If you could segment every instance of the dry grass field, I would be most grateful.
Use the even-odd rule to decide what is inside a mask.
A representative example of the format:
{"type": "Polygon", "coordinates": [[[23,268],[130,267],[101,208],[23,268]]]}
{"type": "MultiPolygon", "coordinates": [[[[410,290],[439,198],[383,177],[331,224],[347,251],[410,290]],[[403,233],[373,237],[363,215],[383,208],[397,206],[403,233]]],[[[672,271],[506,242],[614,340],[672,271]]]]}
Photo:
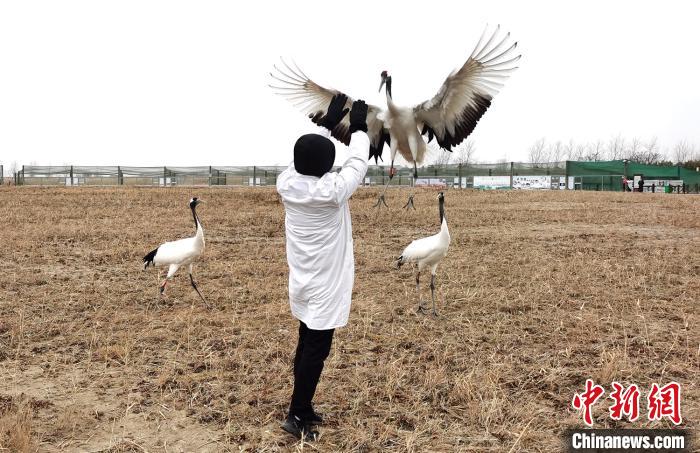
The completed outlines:
{"type": "MultiPolygon", "coordinates": [[[[417,212],[404,213],[400,208],[409,192],[395,189],[386,194],[392,209],[374,212],[377,188],[359,190],[351,202],[355,240],[356,280],[350,324],[337,332],[316,397],[316,407],[328,419],[318,443],[301,445],[280,430],[291,390],[291,362],[298,326],[288,312],[283,208],[274,189],[224,189],[0,188],[0,430],[0,451],[187,452],[204,451],[559,451],[564,429],[583,425],[571,408],[571,399],[589,377],[608,389],[613,380],[641,386],[643,412],[650,383],[681,382],[683,426],[696,430],[700,420],[700,196],[686,195],[556,192],[479,192],[450,190],[445,197],[453,244],[436,277],[439,318],[417,314],[412,269],[394,270],[391,262],[412,239],[438,232],[438,215],[434,189],[416,193],[417,212]],[[187,202],[192,195],[206,200],[199,210],[208,246],[195,274],[212,308],[207,310],[190,286],[185,272],[178,273],[166,299],[158,301],[156,271],[142,271],[141,256],[163,241],[193,234],[187,202]]],[[[594,406],[595,426],[666,427],[669,422],[614,422],[606,416],[610,399],[594,406]]]]}

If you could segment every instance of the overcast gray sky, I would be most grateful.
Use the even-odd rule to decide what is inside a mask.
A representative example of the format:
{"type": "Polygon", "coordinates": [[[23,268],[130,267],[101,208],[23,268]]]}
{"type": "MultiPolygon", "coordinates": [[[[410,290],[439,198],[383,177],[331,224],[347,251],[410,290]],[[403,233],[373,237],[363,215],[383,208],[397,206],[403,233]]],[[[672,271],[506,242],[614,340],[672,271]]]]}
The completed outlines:
{"type": "MultiPolygon", "coordinates": [[[[19,164],[190,165],[288,164],[294,139],[314,128],[305,116],[267,87],[269,71],[281,56],[294,60],[315,81],[383,106],[383,96],[377,93],[380,72],[386,68],[392,75],[395,102],[410,106],[433,96],[449,72],[462,64],[471,52],[486,24],[501,24],[518,42],[523,59],[473,133],[480,161],[527,160],[527,148],[538,138],[585,141],[621,134],[627,138],[657,136],[664,147],[683,139],[700,145],[700,74],[698,9],[692,1],[478,2],[431,1],[405,2],[357,1],[332,2],[134,1],[23,1],[0,1],[0,161],[7,166],[16,160],[19,164]]],[[[338,161],[346,157],[339,143],[338,161]]]]}

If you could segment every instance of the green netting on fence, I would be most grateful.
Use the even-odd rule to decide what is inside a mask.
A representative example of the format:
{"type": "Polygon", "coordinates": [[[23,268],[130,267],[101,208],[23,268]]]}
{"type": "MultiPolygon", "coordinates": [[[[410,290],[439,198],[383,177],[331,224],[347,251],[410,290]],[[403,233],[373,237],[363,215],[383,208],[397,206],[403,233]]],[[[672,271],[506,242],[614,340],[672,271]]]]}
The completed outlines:
{"type": "Polygon", "coordinates": [[[617,160],[613,161],[589,162],[567,161],[567,173],[569,176],[616,175],[624,175],[630,178],[636,175],[641,175],[646,179],[680,179],[687,183],[692,184],[700,183],[700,172],[693,171],[679,166],[669,166],[649,165],[628,161],[617,160]]]}
{"type": "Polygon", "coordinates": [[[616,160],[612,161],[587,162],[575,161],[566,161],[567,175],[575,177],[582,190],[611,190],[618,191],[622,190],[621,180],[623,175],[630,179],[639,174],[646,180],[681,180],[690,187],[691,191],[698,192],[700,185],[700,172],[695,171],[678,166],[649,165],[631,161],[616,160]]]}

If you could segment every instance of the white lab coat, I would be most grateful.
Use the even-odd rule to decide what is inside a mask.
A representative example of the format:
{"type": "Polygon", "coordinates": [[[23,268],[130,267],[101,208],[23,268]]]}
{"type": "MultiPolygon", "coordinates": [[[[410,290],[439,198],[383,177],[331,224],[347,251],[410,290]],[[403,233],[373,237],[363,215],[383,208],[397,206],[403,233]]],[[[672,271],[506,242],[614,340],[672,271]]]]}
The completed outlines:
{"type": "Polygon", "coordinates": [[[349,317],[354,276],[354,266],[352,228],[348,200],[364,179],[368,166],[369,139],[366,133],[359,131],[352,134],[349,149],[351,154],[339,173],[333,172],[326,173],[321,178],[299,174],[292,164],[278,176],[277,188],[285,207],[286,250],[289,269],[289,296],[292,315],[314,330],[334,329],[346,325],[349,317]]]}

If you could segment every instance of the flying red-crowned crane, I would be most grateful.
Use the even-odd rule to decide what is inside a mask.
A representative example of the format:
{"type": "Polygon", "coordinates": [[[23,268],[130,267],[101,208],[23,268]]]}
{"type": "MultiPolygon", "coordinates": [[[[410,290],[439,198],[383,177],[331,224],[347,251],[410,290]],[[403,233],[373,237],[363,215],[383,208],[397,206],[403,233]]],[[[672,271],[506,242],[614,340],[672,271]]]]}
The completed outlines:
{"type": "MultiPolygon", "coordinates": [[[[435,138],[442,149],[449,151],[468,137],[491,104],[492,99],[515,69],[521,55],[514,55],[518,42],[511,43],[510,32],[501,37],[499,25],[488,38],[485,30],[471,55],[463,65],[448,76],[434,97],[413,107],[400,107],[395,104],[392,95],[392,78],[387,71],[382,71],[379,91],[385,86],[387,109],[369,104],[367,123],[371,145],[369,158],[381,158],[384,144],[389,143],[391,154],[390,178],[394,173],[393,167],[397,151],[410,164],[414,165],[414,177],[417,177],[417,165],[422,163],[426,153],[427,143],[435,138]]],[[[319,86],[296,66],[292,67],[283,61],[284,68],[275,66],[276,72],[270,74],[278,83],[270,86],[294,103],[316,123],[322,118],[333,96],[340,91],[319,86]]],[[[350,139],[349,120],[346,116],[331,133],[333,137],[347,145],[350,139]]],[[[349,96],[345,107],[351,108],[354,99],[349,96]]]]}

